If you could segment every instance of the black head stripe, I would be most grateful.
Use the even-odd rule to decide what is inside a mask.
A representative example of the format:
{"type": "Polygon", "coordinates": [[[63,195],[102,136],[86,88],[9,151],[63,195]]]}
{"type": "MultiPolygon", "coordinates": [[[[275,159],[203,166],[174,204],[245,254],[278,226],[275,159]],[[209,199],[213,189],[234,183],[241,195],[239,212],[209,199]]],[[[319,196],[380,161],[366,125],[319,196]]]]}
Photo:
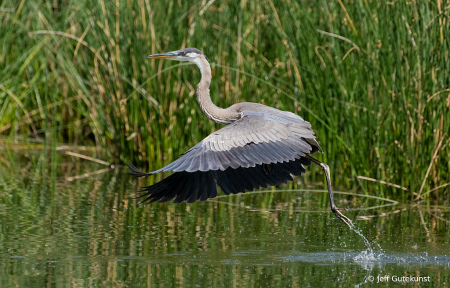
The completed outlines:
{"type": "Polygon", "coordinates": [[[202,55],[206,58],[209,63],[210,61],[206,55],[201,51],[195,48],[185,48],[178,51],[185,53],[183,55],[187,54],[188,53],[195,53],[201,55],[202,55]]]}
{"type": "Polygon", "coordinates": [[[179,50],[186,53],[190,53],[203,54],[201,51],[195,48],[186,48],[179,50]]]}

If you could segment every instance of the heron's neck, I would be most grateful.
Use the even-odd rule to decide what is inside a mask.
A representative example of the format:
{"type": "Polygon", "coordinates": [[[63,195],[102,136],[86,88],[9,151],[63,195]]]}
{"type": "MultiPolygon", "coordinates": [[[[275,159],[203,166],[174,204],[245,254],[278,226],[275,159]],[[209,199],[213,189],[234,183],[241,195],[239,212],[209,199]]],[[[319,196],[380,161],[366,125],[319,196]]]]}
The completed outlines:
{"type": "Polygon", "coordinates": [[[240,118],[240,114],[237,112],[229,108],[225,109],[218,107],[212,103],[209,88],[211,80],[211,69],[209,64],[207,60],[203,57],[199,57],[195,63],[200,69],[202,76],[201,80],[197,87],[197,100],[199,105],[206,116],[211,120],[217,123],[225,125],[229,124],[235,121],[240,118]]]}

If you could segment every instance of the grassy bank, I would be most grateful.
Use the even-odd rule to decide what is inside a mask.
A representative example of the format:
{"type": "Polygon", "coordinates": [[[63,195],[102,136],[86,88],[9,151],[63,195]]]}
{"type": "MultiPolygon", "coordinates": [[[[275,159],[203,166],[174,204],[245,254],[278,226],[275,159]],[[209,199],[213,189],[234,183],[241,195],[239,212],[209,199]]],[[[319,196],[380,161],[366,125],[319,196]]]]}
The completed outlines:
{"type": "MultiPolygon", "coordinates": [[[[254,101],[298,113],[313,125],[325,154],[318,157],[330,165],[336,185],[351,188],[361,188],[368,192],[387,197],[417,197],[412,193],[423,193],[450,182],[450,142],[447,134],[450,130],[449,47],[448,3],[388,1],[240,1],[162,1],[139,0],[115,1],[1,1],[0,10],[0,134],[7,139],[25,139],[29,141],[91,145],[106,148],[119,163],[130,160],[155,167],[171,161],[188,148],[219,127],[202,115],[195,99],[195,87],[201,75],[194,66],[167,61],[147,61],[145,55],[187,47],[196,47],[206,52],[213,66],[212,99],[218,105],[224,107],[239,101],[254,101]],[[408,191],[389,186],[375,184],[356,177],[369,177],[407,187],[408,191]]],[[[448,186],[429,192],[426,197],[447,197],[448,186]]],[[[323,175],[312,173],[310,180],[323,181],[323,175]]]]}

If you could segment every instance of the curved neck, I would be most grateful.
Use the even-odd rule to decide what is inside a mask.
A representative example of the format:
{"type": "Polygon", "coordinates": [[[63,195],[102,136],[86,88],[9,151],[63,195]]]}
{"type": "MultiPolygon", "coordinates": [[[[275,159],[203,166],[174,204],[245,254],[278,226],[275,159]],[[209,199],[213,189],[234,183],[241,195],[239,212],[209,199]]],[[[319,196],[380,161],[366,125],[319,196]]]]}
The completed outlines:
{"type": "Polygon", "coordinates": [[[211,80],[211,70],[210,66],[208,62],[204,56],[199,56],[194,62],[200,69],[202,77],[197,87],[196,93],[197,95],[197,101],[200,107],[206,116],[211,120],[217,123],[225,125],[233,122],[239,119],[240,115],[237,111],[233,111],[230,108],[226,109],[220,108],[213,104],[211,100],[209,88],[211,80]]]}

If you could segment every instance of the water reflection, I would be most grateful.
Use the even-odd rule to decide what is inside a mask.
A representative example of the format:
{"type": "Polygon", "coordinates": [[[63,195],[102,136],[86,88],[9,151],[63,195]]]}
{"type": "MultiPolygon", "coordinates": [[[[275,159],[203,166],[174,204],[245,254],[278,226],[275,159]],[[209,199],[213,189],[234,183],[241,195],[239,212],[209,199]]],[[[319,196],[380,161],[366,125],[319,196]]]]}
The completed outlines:
{"type": "MultiPolygon", "coordinates": [[[[215,287],[275,286],[320,287],[326,285],[342,286],[371,285],[370,277],[389,275],[430,276],[431,282],[421,283],[421,287],[448,287],[450,263],[448,218],[450,220],[450,210],[446,203],[424,202],[417,205],[402,204],[380,198],[342,193],[335,195],[341,206],[353,208],[345,214],[356,223],[356,228],[368,241],[346,227],[329,211],[327,194],[323,191],[302,188],[295,190],[283,188],[250,194],[219,198],[201,203],[175,205],[168,203],[143,206],[137,203],[128,177],[120,167],[96,174],[91,172],[102,170],[104,166],[60,155],[50,162],[40,154],[24,156],[14,154],[3,156],[11,165],[0,164],[0,280],[3,287],[18,286],[143,287],[175,286],[186,287],[196,286],[215,287]]],[[[384,282],[376,284],[389,286],[394,283],[384,282]]]]}

